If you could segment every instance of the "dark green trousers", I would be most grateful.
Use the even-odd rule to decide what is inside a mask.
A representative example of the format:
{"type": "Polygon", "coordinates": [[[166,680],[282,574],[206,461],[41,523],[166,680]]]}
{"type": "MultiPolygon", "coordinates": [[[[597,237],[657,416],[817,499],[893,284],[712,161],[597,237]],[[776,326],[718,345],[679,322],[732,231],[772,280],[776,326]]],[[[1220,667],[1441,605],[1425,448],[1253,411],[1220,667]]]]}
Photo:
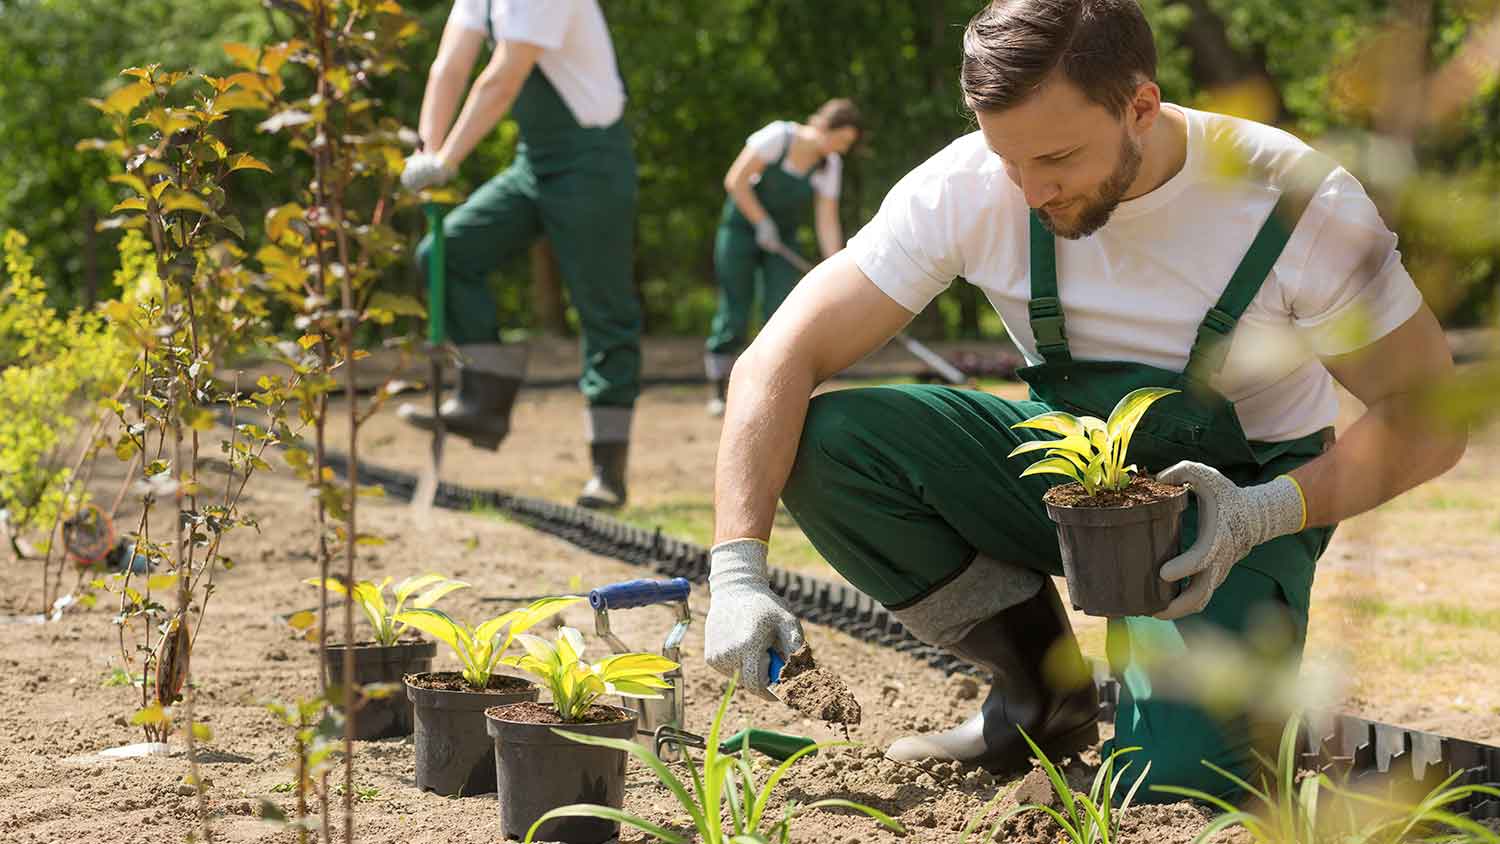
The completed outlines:
{"type": "MultiPolygon", "coordinates": [[[[489,275],[503,262],[523,254],[543,233],[551,239],[569,299],[578,314],[582,333],[582,370],[579,386],[591,406],[631,406],[639,393],[641,306],[633,284],[632,265],[636,187],[634,163],[627,147],[584,157],[564,171],[538,174],[522,151],[510,167],[486,183],[445,217],[445,234],[448,332],[454,343],[491,343],[499,341],[498,305],[488,283],[489,275]]],[[[430,237],[419,246],[419,263],[425,268],[430,237]]]]}
{"type": "MultiPolygon", "coordinates": [[[[789,294],[802,275],[782,256],[763,251],[755,242],[753,230],[737,215],[720,223],[716,236],[714,259],[715,271],[720,290],[718,305],[706,344],[707,353],[717,355],[736,355],[747,346],[754,302],[759,290],[763,308],[763,320],[768,320],[789,294]]],[[[795,233],[794,229],[783,233],[789,237],[795,233]]]]}
{"type": "MultiPolygon", "coordinates": [[[[1040,499],[1052,482],[1044,477],[1018,477],[1035,455],[1005,458],[1017,443],[1050,435],[1009,426],[1050,408],[1036,401],[1012,401],[980,392],[928,386],[887,386],[831,392],[814,398],[783,500],[815,547],[852,584],[895,612],[928,596],[962,572],[976,553],[1059,577],[1062,573],[1055,529],[1040,499]]],[[[1147,784],[1175,784],[1231,796],[1236,789],[1201,763],[1205,759],[1244,777],[1253,770],[1251,751],[1279,732],[1280,723],[1267,723],[1233,707],[1211,711],[1200,703],[1160,694],[1161,673],[1174,666],[1173,654],[1227,640],[1243,642],[1254,628],[1280,627],[1276,657],[1296,664],[1305,639],[1311,572],[1332,530],[1316,529],[1266,542],[1235,567],[1203,613],[1173,622],[1144,617],[1109,621],[1107,650],[1113,672],[1124,684],[1114,726],[1119,746],[1136,746],[1129,781],[1151,762],[1147,784]]],[[[1196,535],[1196,509],[1191,507],[1184,524],[1184,545],[1196,535]]],[[[1143,787],[1138,799],[1164,799],[1143,787]]]]}

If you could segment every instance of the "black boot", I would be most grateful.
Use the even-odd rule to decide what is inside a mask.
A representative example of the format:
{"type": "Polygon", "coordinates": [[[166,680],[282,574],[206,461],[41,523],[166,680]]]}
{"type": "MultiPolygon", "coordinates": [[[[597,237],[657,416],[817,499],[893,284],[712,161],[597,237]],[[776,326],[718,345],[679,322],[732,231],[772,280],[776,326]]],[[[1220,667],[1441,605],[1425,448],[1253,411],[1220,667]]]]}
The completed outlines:
{"type": "Polygon", "coordinates": [[[625,504],[627,492],[625,478],[628,448],[628,442],[591,443],[590,447],[593,476],[586,484],[576,502],[578,506],[593,509],[617,509],[625,504]]]}
{"type": "Polygon", "coordinates": [[[1023,768],[1031,752],[1016,727],[1020,726],[1053,761],[1097,743],[1097,693],[1054,585],[1049,579],[1035,596],[980,623],[949,650],[993,674],[992,688],[975,716],[945,732],[901,738],[890,747],[886,757],[899,761],[913,762],[925,759],[954,760],[999,772],[1023,768]],[[1054,674],[1067,676],[1073,683],[1069,688],[1057,688],[1048,678],[1054,674]],[[1049,655],[1055,644],[1060,653],[1049,655]]]}
{"type": "MultiPolygon", "coordinates": [[[[494,374],[467,366],[459,366],[457,392],[442,402],[440,412],[447,432],[468,439],[477,447],[496,450],[508,432],[511,410],[522,382],[521,378],[494,374]]],[[[434,419],[430,409],[406,403],[399,410],[400,417],[417,428],[430,431],[434,428],[434,419]]]]}

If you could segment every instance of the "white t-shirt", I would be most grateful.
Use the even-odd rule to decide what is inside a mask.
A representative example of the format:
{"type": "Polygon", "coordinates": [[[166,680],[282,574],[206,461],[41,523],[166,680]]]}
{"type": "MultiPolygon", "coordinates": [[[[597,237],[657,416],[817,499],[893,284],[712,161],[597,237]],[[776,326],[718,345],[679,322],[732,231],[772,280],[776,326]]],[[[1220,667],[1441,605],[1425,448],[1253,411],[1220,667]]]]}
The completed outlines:
{"type": "MultiPolygon", "coordinates": [[[[766,164],[772,164],[783,156],[796,125],[789,121],[774,121],[748,137],[746,143],[766,164]]],[[[842,162],[839,153],[829,153],[821,169],[813,173],[810,181],[817,194],[827,198],[836,199],[840,196],[842,162]]],[[[795,170],[788,161],[783,160],[781,167],[785,172],[798,178],[806,176],[806,170],[795,170]]]]}
{"type": "MultiPolygon", "coordinates": [[[[1187,154],[1183,169],[1155,190],[1119,205],[1106,226],[1080,241],[1056,238],[1058,285],[1070,350],[1077,360],[1130,360],[1180,372],[1185,365],[1200,323],[1217,301],[1280,193],[1274,181],[1245,175],[1225,177],[1224,161],[1248,161],[1252,172],[1284,173],[1311,149],[1287,132],[1241,119],[1169,105],[1187,116],[1187,154]]],[[[1389,333],[1416,313],[1423,301],[1396,251],[1396,240],[1356,179],[1339,167],[1318,188],[1270,275],[1237,324],[1225,365],[1213,386],[1234,403],[1245,434],[1254,440],[1277,441],[1300,437],[1332,424],[1338,411],[1335,384],[1317,356],[1348,353],[1389,333]]],[[[1028,205],[980,133],[960,138],[909,173],[889,192],[876,216],[847,245],[858,266],[881,289],[908,310],[918,313],[959,274],[982,289],[1029,363],[1041,362],[1028,320],[1029,282],[1028,205]]]]}
{"type": "Polygon", "coordinates": [[[449,18],[465,28],[492,34],[497,41],[519,41],[542,47],[538,65],[583,127],[600,127],[612,125],[622,116],[626,96],[606,22],[597,0],[456,0],[449,18]]]}

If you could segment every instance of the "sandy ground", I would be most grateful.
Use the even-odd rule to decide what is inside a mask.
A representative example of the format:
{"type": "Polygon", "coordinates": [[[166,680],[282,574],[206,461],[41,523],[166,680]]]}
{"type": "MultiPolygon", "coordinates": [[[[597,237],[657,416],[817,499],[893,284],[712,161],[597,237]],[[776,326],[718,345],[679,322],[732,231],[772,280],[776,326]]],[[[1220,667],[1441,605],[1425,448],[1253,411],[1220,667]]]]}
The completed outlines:
{"type": "MultiPolygon", "coordinates": [[[[1492,564],[1500,539],[1500,517],[1489,481],[1500,458],[1500,434],[1481,435],[1461,466],[1441,480],[1343,527],[1322,564],[1315,599],[1307,672],[1347,671],[1348,686],[1337,705],[1366,716],[1490,742],[1500,740],[1500,694],[1491,677],[1500,656],[1500,573],[1492,564]]],[[[0,841],[182,841],[194,824],[194,800],[176,793],[188,764],[180,755],[102,762],[87,754],[142,739],[126,720],[135,708],[135,690],[105,686],[106,676],[122,664],[111,609],[104,605],[44,626],[0,625],[0,660],[13,680],[10,705],[1,712],[0,841]]],[[[193,661],[201,716],[215,732],[205,764],[216,841],[293,840],[253,816],[264,798],[290,811],[291,737],[262,707],[263,700],[304,697],[317,691],[316,655],[275,617],[316,603],[316,592],[299,581],[315,572],[312,519],[304,491],[284,470],[258,480],[245,506],[261,518],[263,534],[239,533],[230,552],[241,564],[222,577],[193,661]]],[[[977,689],[902,656],[811,625],[807,632],[821,662],[860,667],[847,676],[867,715],[850,736],[865,747],[830,752],[793,770],[780,799],[852,798],[897,815],[922,842],[957,843],[962,822],[1007,783],[973,770],[916,770],[880,760],[878,749],[904,732],[944,728],[969,713],[977,689]]],[[[574,577],[586,587],[641,575],[641,570],[593,555],[490,515],[440,512],[418,522],[402,504],[362,499],[362,526],[389,539],[385,546],[360,549],[362,577],[440,571],[475,584],[443,604],[459,617],[484,618],[510,607],[504,596],[565,593],[574,577]]],[[[702,413],[702,389],[663,386],[647,391],[640,403],[631,475],[633,520],[689,534],[706,532],[718,423],[702,413]]],[[[570,497],[587,476],[580,397],[570,389],[525,391],[515,416],[516,432],[496,454],[451,441],[444,478],[556,498],[570,497]]],[[[499,839],[494,796],[447,800],[414,788],[410,738],[361,743],[356,751],[357,840],[372,842],[479,842],[499,839]]],[[[696,627],[685,643],[690,727],[704,730],[724,683],[701,660],[701,622],[708,598],[700,588],[693,595],[696,627]]],[[[1188,842],[1204,822],[1201,811],[1181,805],[1145,808],[1129,817],[1127,841],[1188,842]]],[[[386,412],[369,422],[361,450],[386,465],[419,468],[427,446],[386,412]]],[[[870,821],[841,813],[817,812],[796,823],[797,840],[839,842],[894,840],[870,821]]],[[[757,726],[835,739],[843,734],[803,720],[784,707],[741,696],[734,702],[728,727],[757,726]]],[[[633,766],[626,808],[670,826],[687,820],[645,770],[633,766]]],[[[653,649],[670,624],[665,609],[621,612],[614,625],[633,646],[653,649]]],[[[831,577],[789,522],[778,528],[778,561],[831,577]]],[[[35,577],[31,567],[11,565],[0,571],[9,610],[24,604],[35,577]]],[[[1078,619],[1087,650],[1102,653],[1100,624],[1078,619]]],[[[1049,832],[1016,827],[1008,840],[1047,841],[1049,832]]],[[[590,613],[571,610],[566,622],[592,633],[590,613]]],[[[437,668],[457,665],[444,653],[437,668]]]]}

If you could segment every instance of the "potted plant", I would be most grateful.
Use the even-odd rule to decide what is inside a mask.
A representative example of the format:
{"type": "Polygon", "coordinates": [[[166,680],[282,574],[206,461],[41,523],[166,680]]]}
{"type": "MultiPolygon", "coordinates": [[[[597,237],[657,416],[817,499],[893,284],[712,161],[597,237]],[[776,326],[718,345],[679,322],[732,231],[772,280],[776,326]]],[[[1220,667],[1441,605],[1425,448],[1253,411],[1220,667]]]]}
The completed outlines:
{"type": "MultiPolygon", "coordinates": [[[[623,803],[627,754],[619,748],[578,743],[554,728],[565,727],[575,735],[631,740],[637,732],[638,714],[632,710],[596,703],[603,694],[634,698],[659,698],[659,690],[671,687],[662,675],[679,667],[677,662],[651,653],[616,654],[592,664],[583,660],[584,642],[578,630],[563,626],[554,645],[537,636],[519,635],[527,654],[503,660],[539,678],[552,694],[550,703],[523,702],[491,707],[485,711],[487,732],[493,741],[497,790],[503,838],[522,838],[544,814],[561,806],[586,803],[620,810],[623,803]]],[[[577,844],[596,844],[618,836],[619,820],[606,817],[568,817],[551,820],[537,832],[546,840],[559,840],[577,844]]]]}
{"type": "MultiPolygon", "coordinates": [[[[305,582],[354,601],[374,631],[374,640],[353,643],[331,644],[323,651],[323,666],[329,686],[342,686],[344,682],[345,651],[353,650],[353,683],[361,687],[380,684],[400,685],[405,675],[429,671],[437,643],[406,636],[409,626],[397,620],[409,600],[413,608],[427,608],[446,595],[469,584],[434,573],[403,578],[392,590],[393,601],[388,603],[383,595],[393,579],[388,576],[378,584],[368,581],[358,581],[351,592],[339,578],[308,578],[305,582]]],[[[410,735],[414,727],[412,705],[404,695],[367,696],[350,716],[354,719],[354,736],[358,741],[410,735]]],[[[306,621],[313,621],[309,612],[306,621]]]]}
{"type": "Polygon", "coordinates": [[[460,672],[425,672],[410,674],[404,678],[406,693],[414,708],[415,777],[417,787],[450,797],[488,793],[495,788],[494,744],[486,737],[485,709],[500,704],[537,700],[538,688],[526,679],[495,672],[501,656],[519,634],[583,599],[575,596],[545,598],[487,621],[472,628],[433,608],[413,608],[396,615],[396,620],[425,632],[450,646],[463,665],[460,672]]]}
{"type": "Polygon", "coordinates": [[[1122,397],[1106,421],[1091,416],[1077,417],[1059,410],[1041,414],[1011,426],[1057,433],[1062,438],[1031,441],[1014,448],[1009,457],[1045,450],[1046,456],[1023,471],[1020,475],[1058,474],[1073,481],[1050,488],[1043,497],[1047,512],[1057,527],[1062,561],[1073,605],[1087,614],[1108,617],[1151,615],[1168,607],[1178,587],[1159,578],[1160,566],[1179,551],[1182,514],[1188,503],[1186,486],[1163,484],[1137,474],[1137,466],[1125,462],[1132,434],[1147,409],[1158,399],[1180,391],[1166,388],[1140,388],[1122,397]]]}

